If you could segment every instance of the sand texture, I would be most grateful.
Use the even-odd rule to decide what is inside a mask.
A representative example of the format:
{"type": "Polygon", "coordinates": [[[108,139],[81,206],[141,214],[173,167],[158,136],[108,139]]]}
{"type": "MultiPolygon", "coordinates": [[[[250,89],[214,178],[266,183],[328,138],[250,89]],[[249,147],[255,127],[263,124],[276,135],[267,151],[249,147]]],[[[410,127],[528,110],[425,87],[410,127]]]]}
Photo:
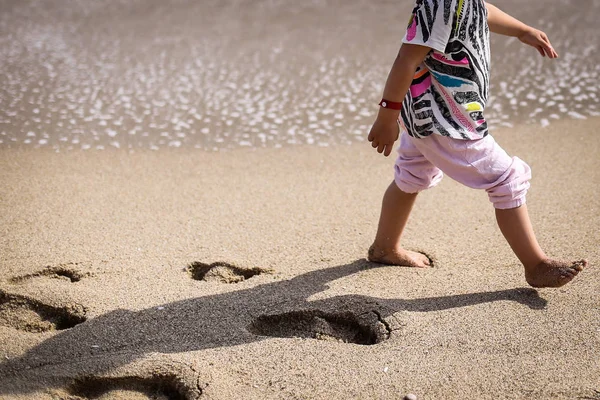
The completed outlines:
{"type": "Polygon", "coordinates": [[[435,260],[435,268],[417,269],[373,265],[364,259],[375,232],[382,193],[391,180],[393,160],[382,157],[365,144],[327,148],[306,147],[230,151],[215,154],[181,148],[159,152],[114,150],[55,154],[51,151],[3,149],[0,156],[0,399],[399,399],[412,392],[420,399],[600,399],[600,249],[600,139],[597,120],[559,122],[545,129],[529,126],[495,132],[495,138],[510,152],[529,162],[534,172],[527,203],[541,244],[550,256],[567,259],[586,257],[591,266],[562,289],[528,289],[520,265],[499,233],[488,197],[445,178],[441,185],[420,195],[404,238],[406,247],[423,251],[435,260]]]}
{"type": "Polygon", "coordinates": [[[163,399],[401,399],[410,392],[420,399],[600,399],[600,134],[600,54],[597,40],[600,0],[495,0],[494,4],[548,33],[561,58],[549,61],[513,38],[492,36],[491,96],[485,116],[500,144],[532,165],[533,179],[527,202],[539,240],[549,256],[569,260],[586,257],[591,265],[570,284],[558,290],[528,288],[520,265],[501,236],[486,194],[470,190],[446,178],[440,186],[420,195],[403,240],[407,248],[428,254],[436,266],[427,270],[375,265],[364,260],[376,230],[382,195],[391,180],[393,161],[376,154],[365,141],[414,2],[342,0],[104,0],[84,1],[0,0],[0,399],[163,399]]]}

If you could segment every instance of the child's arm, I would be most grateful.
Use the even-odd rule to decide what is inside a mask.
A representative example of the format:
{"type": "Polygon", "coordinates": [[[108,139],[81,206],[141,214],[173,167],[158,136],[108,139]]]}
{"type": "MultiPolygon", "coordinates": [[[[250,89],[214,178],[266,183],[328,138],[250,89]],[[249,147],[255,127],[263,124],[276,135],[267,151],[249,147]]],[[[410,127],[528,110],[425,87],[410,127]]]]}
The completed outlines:
{"type": "Polygon", "coordinates": [[[508,36],[517,37],[520,41],[537,49],[542,56],[547,56],[551,58],[556,58],[559,56],[552,46],[546,34],[543,32],[527,25],[505,13],[490,3],[486,3],[488,14],[488,26],[492,32],[508,36]]]}
{"type": "MultiPolygon", "coordinates": [[[[414,73],[425,57],[432,49],[426,46],[407,44],[402,44],[398,54],[389,74],[386,83],[383,94],[383,98],[389,101],[401,103],[409,89],[413,79],[414,73]]],[[[385,157],[391,153],[394,143],[398,137],[398,119],[400,111],[381,107],[375,122],[368,136],[368,140],[372,143],[372,147],[376,148],[379,153],[384,152],[385,157]]]]}

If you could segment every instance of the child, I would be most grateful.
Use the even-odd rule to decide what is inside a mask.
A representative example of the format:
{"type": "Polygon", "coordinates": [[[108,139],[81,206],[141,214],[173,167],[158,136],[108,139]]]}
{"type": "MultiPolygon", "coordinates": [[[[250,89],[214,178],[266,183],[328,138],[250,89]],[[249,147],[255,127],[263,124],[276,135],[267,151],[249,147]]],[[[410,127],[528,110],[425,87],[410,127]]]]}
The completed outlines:
{"type": "Polygon", "coordinates": [[[561,262],[547,258],[537,241],[532,228],[525,203],[531,172],[529,166],[517,157],[510,157],[489,134],[483,110],[488,99],[490,54],[489,31],[519,38],[521,42],[536,48],[541,56],[558,57],[545,33],[524,24],[483,0],[417,0],[400,50],[387,79],[378,115],[368,137],[374,148],[388,157],[395,141],[400,136],[399,154],[395,166],[395,179],[385,193],[376,238],[369,251],[369,260],[374,262],[415,267],[426,267],[431,264],[425,255],[402,249],[400,239],[418,192],[438,184],[444,173],[469,187],[486,190],[495,208],[499,228],[524,267],[526,280],[532,287],[559,287],[569,282],[587,265],[587,261],[561,262]]]}

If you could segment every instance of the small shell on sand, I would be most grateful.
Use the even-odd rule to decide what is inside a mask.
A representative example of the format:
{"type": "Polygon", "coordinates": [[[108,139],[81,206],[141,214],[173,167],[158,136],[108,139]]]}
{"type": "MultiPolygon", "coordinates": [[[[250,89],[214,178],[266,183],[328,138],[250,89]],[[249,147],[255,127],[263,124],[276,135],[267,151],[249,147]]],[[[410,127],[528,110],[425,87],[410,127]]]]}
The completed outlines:
{"type": "Polygon", "coordinates": [[[417,396],[413,394],[410,393],[408,394],[404,397],[404,400],[417,400],[417,396]]]}

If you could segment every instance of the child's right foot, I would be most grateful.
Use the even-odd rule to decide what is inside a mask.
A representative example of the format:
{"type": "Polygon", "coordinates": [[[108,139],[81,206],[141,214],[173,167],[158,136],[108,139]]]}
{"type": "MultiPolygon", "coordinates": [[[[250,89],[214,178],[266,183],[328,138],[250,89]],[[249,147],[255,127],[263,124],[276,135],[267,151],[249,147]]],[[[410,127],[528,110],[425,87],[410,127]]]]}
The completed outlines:
{"type": "Polygon", "coordinates": [[[379,249],[374,246],[371,246],[368,252],[368,261],[389,265],[392,265],[421,268],[426,268],[431,266],[431,263],[428,257],[421,253],[402,249],[391,251],[386,251],[379,249]]]}
{"type": "Polygon", "coordinates": [[[534,267],[525,269],[525,276],[528,283],[533,287],[539,288],[546,287],[560,287],[568,283],[581,271],[588,265],[587,260],[581,260],[570,263],[547,259],[534,266],[534,267]]]}

